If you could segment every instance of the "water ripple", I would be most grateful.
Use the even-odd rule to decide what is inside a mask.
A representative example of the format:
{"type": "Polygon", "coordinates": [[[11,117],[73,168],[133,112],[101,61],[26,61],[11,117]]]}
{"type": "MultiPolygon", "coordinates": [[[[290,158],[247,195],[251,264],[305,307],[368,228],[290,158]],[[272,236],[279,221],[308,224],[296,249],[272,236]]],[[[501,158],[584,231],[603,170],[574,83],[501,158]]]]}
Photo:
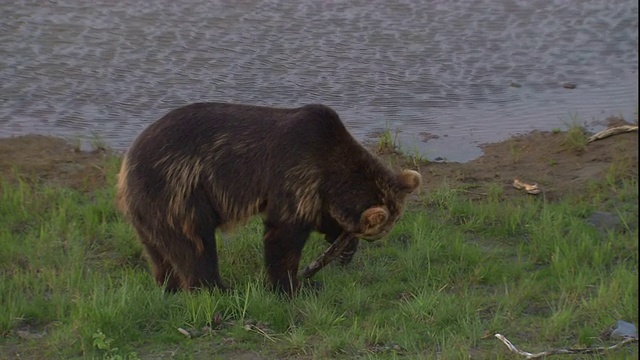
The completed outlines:
{"type": "Polygon", "coordinates": [[[65,0],[51,1],[19,0],[0,4],[0,90],[0,136],[39,133],[67,136],[90,136],[95,132],[111,145],[124,149],[147,124],[173,108],[194,101],[228,101],[287,106],[316,102],[332,105],[341,115],[349,128],[361,141],[372,132],[387,127],[398,130],[402,145],[417,146],[429,156],[464,161],[479,155],[478,144],[499,140],[514,133],[562,126],[575,113],[586,121],[621,114],[632,119],[637,106],[638,87],[637,78],[638,3],[630,0],[592,0],[576,2],[539,0],[405,0],[390,2],[382,0],[356,0],[348,2],[246,0],[130,1],[126,2],[65,0]],[[440,136],[424,143],[418,134],[426,132],[440,136]],[[565,81],[578,84],[574,91],[562,88],[565,81]]]}

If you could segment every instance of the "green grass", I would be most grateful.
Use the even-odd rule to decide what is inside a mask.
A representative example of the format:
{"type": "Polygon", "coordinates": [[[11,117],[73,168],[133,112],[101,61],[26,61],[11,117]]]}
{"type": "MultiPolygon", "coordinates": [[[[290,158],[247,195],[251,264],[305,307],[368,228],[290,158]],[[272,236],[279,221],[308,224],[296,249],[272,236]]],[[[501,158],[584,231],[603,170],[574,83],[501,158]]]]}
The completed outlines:
{"type": "Polygon", "coordinates": [[[386,154],[384,153],[392,154],[398,152],[399,144],[397,139],[399,131],[397,129],[392,135],[392,131],[388,126],[378,135],[377,148],[377,152],[380,154],[386,154]]]}
{"type": "Polygon", "coordinates": [[[567,125],[567,130],[565,136],[564,145],[566,149],[572,151],[577,152],[581,152],[585,150],[587,146],[588,142],[588,136],[586,131],[585,126],[578,121],[577,115],[571,115],[571,121],[567,125]]]}
{"type": "MultiPolygon", "coordinates": [[[[363,244],[352,265],[345,268],[329,265],[315,276],[325,285],[318,293],[304,293],[289,302],[265,289],[260,225],[257,219],[233,234],[219,237],[222,275],[235,289],[229,293],[205,292],[166,294],[153,283],[141,248],[132,231],[113,207],[113,179],[118,163],[109,164],[110,185],[88,195],[68,189],[5,180],[0,183],[0,335],[0,358],[66,359],[79,358],[116,359],[155,358],[230,358],[250,350],[271,358],[467,358],[513,358],[504,345],[490,335],[498,331],[524,350],[535,352],[557,347],[604,346],[614,342],[599,335],[620,319],[638,324],[638,182],[612,170],[611,180],[592,185],[582,196],[551,204],[539,196],[506,201],[500,188],[490,189],[484,201],[469,201],[459,189],[443,188],[424,195],[418,204],[414,203],[390,235],[379,242],[363,244]],[[619,215],[622,226],[610,231],[600,231],[587,224],[585,219],[595,209],[619,215]],[[197,335],[189,339],[178,331],[179,327],[197,335]]],[[[315,234],[305,249],[303,265],[316,257],[327,245],[315,234]]],[[[612,358],[638,357],[636,345],[611,353],[612,358]]]]}
{"type": "MultiPolygon", "coordinates": [[[[410,147],[404,147],[398,139],[399,131],[398,129],[392,131],[388,126],[377,135],[377,142],[374,149],[377,154],[397,155],[397,159],[392,160],[402,160],[405,164],[415,169],[419,169],[423,165],[429,164],[429,161],[426,152],[421,151],[419,147],[415,144],[410,147]]],[[[390,163],[392,158],[389,158],[390,163]]]]}
{"type": "Polygon", "coordinates": [[[522,154],[523,148],[520,146],[518,146],[517,142],[513,140],[512,139],[509,143],[509,149],[513,164],[518,163],[522,154]]]}

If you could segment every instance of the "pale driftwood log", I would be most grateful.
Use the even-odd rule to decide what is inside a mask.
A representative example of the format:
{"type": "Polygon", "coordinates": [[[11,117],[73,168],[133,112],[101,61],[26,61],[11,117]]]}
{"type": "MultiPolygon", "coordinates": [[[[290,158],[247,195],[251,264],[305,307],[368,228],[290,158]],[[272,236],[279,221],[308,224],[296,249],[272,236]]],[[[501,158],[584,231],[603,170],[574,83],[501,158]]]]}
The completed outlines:
{"type": "Polygon", "coordinates": [[[349,233],[343,232],[320,256],[313,261],[304,269],[300,272],[299,276],[303,278],[310,278],[325,266],[335,259],[346,247],[351,241],[355,239],[353,235],[349,233]]]}
{"type": "Polygon", "coordinates": [[[638,337],[626,338],[620,342],[612,346],[606,347],[584,348],[574,348],[554,349],[537,353],[531,353],[520,350],[513,345],[507,338],[500,334],[495,334],[494,336],[504,343],[511,351],[523,356],[527,359],[535,359],[553,355],[570,354],[600,354],[610,350],[616,349],[630,343],[638,343],[638,337]]]}
{"type": "Polygon", "coordinates": [[[520,190],[524,189],[528,194],[532,194],[535,195],[540,193],[541,191],[537,184],[530,184],[523,182],[518,179],[514,179],[512,186],[517,189],[520,190]]]}
{"type": "Polygon", "coordinates": [[[587,139],[587,143],[591,143],[591,142],[609,137],[618,134],[635,131],[638,131],[638,125],[625,125],[611,128],[598,132],[587,139]]]}

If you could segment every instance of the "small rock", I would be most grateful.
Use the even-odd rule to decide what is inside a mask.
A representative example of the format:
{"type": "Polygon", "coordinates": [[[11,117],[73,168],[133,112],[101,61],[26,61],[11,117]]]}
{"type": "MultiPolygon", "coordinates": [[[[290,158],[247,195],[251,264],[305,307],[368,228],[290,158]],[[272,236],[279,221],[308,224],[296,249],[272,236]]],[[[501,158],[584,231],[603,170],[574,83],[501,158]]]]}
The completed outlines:
{"type": "Polygon", "coordinates": [[[232,345],[236,343],[236,340],[234,338],[228,337],[226,337],[222,339],[222,344],[227,345],[232,345]]]}
{"type": "Polygon", "coordinates": [[[637,329],[634,324],[627,322],[623,320],[616,320],[616,326],[611,333],[611,338],[638,338],[637,329]]]}
{"type": "Polygon", "coordinates": [[[576,84],[569,82],[567,82],[563,84],[563,87],[567,89],[574,89],[578,86],[576,84]]]}
{"type": "Polygon", "coordinates": [[[621,223],[620,218],[616,215],[608,212],[600,211],[594,211],[586,220],[589,224],[595,227],[599,230],[615,230],[621,223]]]}
{"type": "Polygon", "coordinates": [[[212,324],[213,324],[217,327],[221,325],[223,323],[224,319],[220,312],[216,313],[212,319],[212,324]]]}
{"type": "Polygon", "coordinates": [[[17,336],[23,339],[29,340],[36,339],[40,339],[44,337],[46,333],[37,333],[26,330],[19,330],[15,332],[17,336]]]}
{"type": "Polygon", "coordinates": [[[427,142],[430,140],[434,139],[438,139],[441,137],[435,134],[432,134],[428,132],[421,132],[420,134],[423,142],[427,142]]]}
{"type": "Polygon", "coordinates": [[[519,88],[523,86],[522,85],[516,82],[511,82],[510,86],[515,88],[519,88]]]}

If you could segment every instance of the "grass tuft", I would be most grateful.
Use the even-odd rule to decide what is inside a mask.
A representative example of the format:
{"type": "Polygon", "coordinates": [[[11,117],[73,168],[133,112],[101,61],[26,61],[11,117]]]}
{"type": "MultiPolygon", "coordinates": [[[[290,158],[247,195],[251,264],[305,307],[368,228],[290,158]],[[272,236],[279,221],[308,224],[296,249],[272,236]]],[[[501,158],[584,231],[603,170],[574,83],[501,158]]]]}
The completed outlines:
{"type": "Polygon", "coordinates": [[[377,150],[378,154],[393,154],[398,152],[399,145],[397,139],[398,135],[398,131],[395,131],[393,134],[391,129],[387,127],[378,135],[377,150]]]}
{"type": "Polygon", "coordinates": [[[586,149],[588,142],[588,135],[583,124],[580,124],[578,120],[576,115],[572,115],[571,121],[568,125],[568,129],[565,135],[564,146],[567,150],[578,152],[582,152],[586,149]]]}

